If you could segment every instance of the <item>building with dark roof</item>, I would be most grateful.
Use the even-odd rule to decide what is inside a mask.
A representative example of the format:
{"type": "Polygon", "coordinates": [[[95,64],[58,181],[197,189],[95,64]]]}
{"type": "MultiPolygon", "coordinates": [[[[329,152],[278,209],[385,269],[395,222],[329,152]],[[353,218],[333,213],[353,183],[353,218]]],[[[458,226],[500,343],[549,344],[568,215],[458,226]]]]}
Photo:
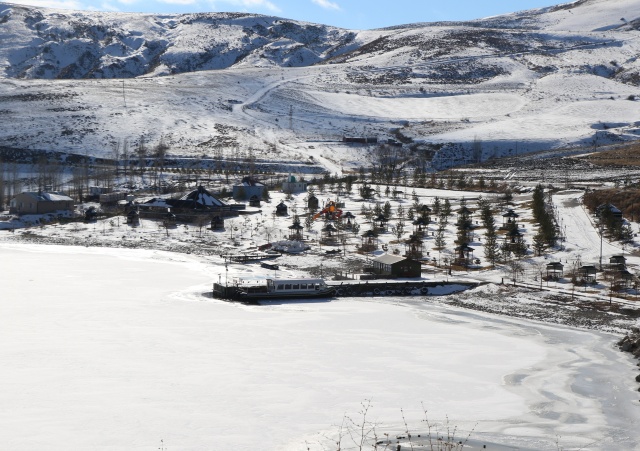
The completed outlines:
{"type": "Polygon", "coordinates": [[[389,254],[384,254],[372,261],[374,274],[375,273],[381,276],[394,278],[397,277],[421,277],[421,262],[405,257],[397,256],[389,254]]]}

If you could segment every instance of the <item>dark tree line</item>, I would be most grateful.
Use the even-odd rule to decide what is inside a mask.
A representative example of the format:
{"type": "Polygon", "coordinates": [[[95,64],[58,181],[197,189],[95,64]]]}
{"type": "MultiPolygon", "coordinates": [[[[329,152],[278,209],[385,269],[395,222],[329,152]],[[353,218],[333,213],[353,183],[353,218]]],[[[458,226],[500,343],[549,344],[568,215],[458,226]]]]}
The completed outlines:
{"type": "Polygon", "coordinates": [[[532,204],[532,211],[534,220],[539,226],[538,232],[534,238],[534,248],[539,254],[544,249],[539,247],[543,245],[551,247],[556,245],[558,238],[558,232],[553,214],[551,212],[551,207],[545,200],[545,191],[542,185],[538,184],[534,190],[532,204]]]}

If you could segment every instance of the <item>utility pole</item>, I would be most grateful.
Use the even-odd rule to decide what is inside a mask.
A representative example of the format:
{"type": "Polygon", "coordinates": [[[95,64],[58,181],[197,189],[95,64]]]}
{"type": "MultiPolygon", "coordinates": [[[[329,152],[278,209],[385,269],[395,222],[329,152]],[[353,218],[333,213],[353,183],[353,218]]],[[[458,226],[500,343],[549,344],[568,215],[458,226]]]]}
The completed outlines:
{"type": "Polygon", "coordinates": [[[603,225],[601,221],[599,225],[600,237],[600,252],[599,263],[600,271],[602,271],[602,253],[603,233],[603,225]]]}

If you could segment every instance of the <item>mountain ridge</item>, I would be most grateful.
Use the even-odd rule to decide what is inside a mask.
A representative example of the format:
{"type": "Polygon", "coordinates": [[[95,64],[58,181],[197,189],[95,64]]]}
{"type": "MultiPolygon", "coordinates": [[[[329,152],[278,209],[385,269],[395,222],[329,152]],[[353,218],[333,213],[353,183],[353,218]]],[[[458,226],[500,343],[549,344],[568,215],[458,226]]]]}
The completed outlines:
{"type": "Polygon", "coordinates": [[[330,172],[366,164],[368,154],[340,142],[343,136],[378,136],[381,140],[403,138],[418,161],[428,157],[433,167],[441,168],[469,162],[476,142],[482,142],[481,160],[547,149],[599,145],[638,138],[640,127],[634,119],[640,115],[640,34],[638,30],[640,1],[581,0],[574,3],[457,23],[416,24],[368,31],[348,30],[266,16],[225,13],[214,20],[210,14],[160,15],[121,13],[73,13],[76,21],[69,25],[67,12],[0,5],[0,39],[8,44],[0,46],[0,146],[106,155],[118,143],[166,143],[174,154],[238,156],[239,148],[255,157],[272,160],[321,163],[330,172]],[[96,40],[111,53],[85,52],[96,40]],[[107,25],[119,29],[115,35],[107,25]]]}

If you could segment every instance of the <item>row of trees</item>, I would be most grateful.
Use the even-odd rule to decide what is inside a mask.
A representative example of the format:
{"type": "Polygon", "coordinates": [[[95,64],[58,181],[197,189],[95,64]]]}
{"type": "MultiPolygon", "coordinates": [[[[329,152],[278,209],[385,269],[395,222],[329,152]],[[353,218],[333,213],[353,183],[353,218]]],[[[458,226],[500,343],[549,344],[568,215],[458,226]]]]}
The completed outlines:
{"type": "Polygon", "coordinates": [[[538,184],[534,190],[532,200],[532,211],[534,220],[538,225],[538,230],[533,239],[533,248],[537,255],[541,255],[545,249],[556,245],[558,238],[558,232],[554,216],[552,212],[551,203],[545,201],[545,191],[542,185],[538,184]]]}

